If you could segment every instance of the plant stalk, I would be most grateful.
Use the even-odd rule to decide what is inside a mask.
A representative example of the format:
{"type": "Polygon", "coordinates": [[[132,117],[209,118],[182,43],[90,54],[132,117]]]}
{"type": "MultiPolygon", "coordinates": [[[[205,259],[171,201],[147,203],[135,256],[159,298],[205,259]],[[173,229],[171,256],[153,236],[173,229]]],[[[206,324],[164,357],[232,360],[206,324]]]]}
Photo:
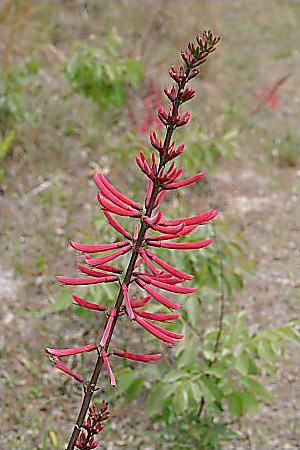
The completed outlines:
{"type": "MultiPolygon", "coordinates": [[[[84,397],[81,406],[76,423],[74,427],[66,450],[73,450],[80,433],[81,429],[93,395],[96,389],[97,382],[103,366],[103,360],[99,355],[96,364],[93,373],[85,391],[84,397]]],[[[139,232],[138,238],[135,244],[126,272],[123,282],[128,286],[130,284],[136,261],[138,257],[138,250],[142,245],[146,231],[149,227],[145,221],[143,221],[139,232]]],[[[121,306],[124,298],[122,290],[121,288],[115,303],[116,315],[113,320],[104,350],[107,351],[117,323],[121,306]]],[[[165,138],[163,151],[160,156],[160,162],[156,176],[161,168],[166,165],[165,156],[169,148],[174,128],[172,125],[167,125],[167,130],[165,138]]],[[[154,182],[153,187],[148,207],[147,206],[145,215],[150,217],[154,208],[155,201],[160,190],[160,183],[157,176],[154,182]]],[[[183,81],[178,90],[177,96],[173,104],[173,111],[172,115],[175,119],[180,105],[179,91],[184,88],[186,81],[183,81]]],[[[190,69],[186,68],[186,75],[188,76],[190,69]]]]}

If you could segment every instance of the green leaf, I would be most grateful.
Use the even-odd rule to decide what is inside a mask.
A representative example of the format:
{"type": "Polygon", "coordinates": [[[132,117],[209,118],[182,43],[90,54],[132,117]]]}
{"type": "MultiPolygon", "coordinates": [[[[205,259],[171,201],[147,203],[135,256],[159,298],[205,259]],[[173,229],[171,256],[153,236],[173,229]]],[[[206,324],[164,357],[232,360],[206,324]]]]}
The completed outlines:
{"type": "Polygon", "coordinates": [[[249,371],[249,359],[248,354],[244,351],[234,359],[234,363],[233,364],[235,369],[243,375],[247,375],[249,371]]]}
{"type": "Polygon", "coordinates": [[[216,364],[205,370],[205,373],[209,375],[212,375],[218,378],[223,378],[225,375],[227,370],[225,365],[221,363],[216,363],[216,364]]]}
{"type": "Polygon", "coordinates": [[[157,383],[152,386],[152,387],[148,393],[146,404],[146,409],[147,413],[151,416],[155,415],[162,414],[162,412],[167,400],[167,397],[165,387],[162,383],[157,383]]]}
{"type": "Polygon", "coordinates": [[[187,300],[185,307],[189,321],[193,327],[196,327],[199,323],[200,318],[201,320],[201,307],[199,303],[196,298],[191,297],[187,300]]]}
{"type": "Polygon", "coordinates": [[[266,339],[260,339],[258,342],[257,346],[257,350],[260,358],[263,362],[267,364],[272,365],[274,361],[274,353],[271,346],[269,341],[266,339]]]}
{"type": "Polygon", "coordinates": [[[243,410],[248,410],[252,412],[257,412],[259,409],[258,403],[254,394],[249,391],[244,391],[246,392],[242,392],[240,395],[242,399],[243,406],[243,410]]]}
{"type": "Polygon", "coordinates": [[[191,386],[191,391],[194,399],[196,403],[199,403],[202,397],[202,392],[199,384],[195,382],[192,382],[190,386],[191,386]]]}
{"type": "Polygon", "coordinates": [[[216,400],[220,400],[222,396],[221,392],[218,387],[215,381],[210,378],[206,376],[201,376],[200,381],[203,393],[205,398],[207,402],[212,402],[216,400]]]}
{"type": "Polygon", "coordinates": [[[298,342],[298,338],[297,335],[294,330],[290,327],[286,326],[281,326],[283,327],[279,327],[273,330],[273,333],[283,338],[291,341],[292,342],[298,342]]]}
{"type": "Polygon", "coordinates": [[[232,416],[237,418],[241,417],[241,416],[243,412],[243,402],[241,396],[235,392],[232,393],[227,397],[229,410],[232,416]]]}
{"type": "Polygon", "coordinates": [[[184,388],[184,384],[177,384],[177,389],[176,387],[174,398],[173,400],[176,411],[180,414],[185,412],[188,406],[188,393],[186,389],[184,388]]]}
{"type": "Polygon", "coordinates": [[[254,395],[260,397],[265,401],[268,403],[271,403],[273,399],[272,395],[255,379],[249,378],[243,380],[243,382],[254,395]]]}
{"type": "Polygon", "coordinates": [[[186,368],[190,366],[196,362],[197,360],[197,355],[199,351],[199,349],[197,343],[198,339],[194,337],[193,337],[189,339],[185,339],[185,345],[180,355],[177,359],[178,367],[181,368],[186,368]]]}
{"type": "Polygon", "coordinates": [[[183,370],[175,369],[173,369],[165,375],[164,380],[166,382],[172,382],[176,381],[180,379],[188,378],[189,376],[189,374],[183,370]]]}
{"type": "Polygon", "coordinates": [[[135,371],[129,368],[125,368],[120,371],[118,378],[118,386],[120,393],[122,393],[127,390],[128,390],[130,386],[136,378],[135,371]]]}
{"type": "Polygon", "coordinates": [[[232,275],[232,283],[234,287],[237,291],[241,291],[243,289],[244,285],[243,279],[238,273],[234,272],[232,275]]]}
{"type": "Polygon", "coordinates": [[[127,389],[126,395],[125,396],[125,400],[129,402],[133,401],[139,394],[143,385],[144,381],[144,378],[142,377],[137,377],[139,378],[135,378],[133,382],[131,383],[127,389]]]}
{"type": "Polygon", "coordinates": [[[68,293],[64,293],[61,295],[54,298],[51,304],[51,311],[54,313],[59,313],[65,310],[70,308],[71,304],[69,291],[68,293]]]}

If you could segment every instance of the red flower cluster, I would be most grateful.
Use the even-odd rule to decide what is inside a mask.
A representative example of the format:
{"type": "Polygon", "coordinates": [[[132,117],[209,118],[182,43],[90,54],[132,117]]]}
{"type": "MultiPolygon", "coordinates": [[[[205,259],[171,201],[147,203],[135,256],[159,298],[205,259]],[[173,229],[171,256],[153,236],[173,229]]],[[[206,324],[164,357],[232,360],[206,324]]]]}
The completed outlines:
{"type": "MultiPolygon", "coordinates": [[[[155,111],[157,106],[161,101],[162,96],[161,92],[155,85],[154,80],[150,79],[146,86],[146,94],[143,98],[143,109],[142,118],[140,123],[138,127],[138,131],[142,133],[146,133],[153,128],[157,130],[163,128],[163,126],[158,119],[155,111]]],[[[132,110],[131,113],[131,117],[135,123],[138,123],[138,120],[132,110]]]]}
{"type": "MultiPolygon", "coordinates": [[[[96,245],[80,244],[71,240],[71,246],[85,256],[83,262],[76,264],[81,273],[89,276],[74,278],[57,276],[60,282],[69,285],[83,285],[118,282],[120,289],[115,305],[108,311],[101,305],[88,302],[74,294],[73,298],[78,305],[96,311],[102,311],[107,315],[108,319],[100,342],[69,349],[55,349],[47,348],[46,352],[54,357],[54,362],[58,368],[83,383],[83,378],[69,369],[60,361],[61,357],[78,354],[84,352],[97,351],[99,356],[97,363],[105,366],[112,386],[116,384],[108,358],[113,355],[147,363],[160,358],[162,354],[144,355],[130,353],[116,348],[109,354],[108,349],[117,321],[121,315],[127,315],[129,319],[139,325],[152,335],[165,342],[174,345],[183,335],[156,324],[155,322],[166,324],[177,319],[180,314],[172,312],[183,307],[167,296],[176,293],[182,295],[193,293],[196,289],[187,287],[184,283],[194,277],[190,274],[180,271],[153,253],[153,249],[159,247],[171,249],[186,250],[200,249],[209,245],[213,239],[185,242],[173,242],[173,240],[189,234],[215,217],[219,211],[211,209],[193,217],[174,220],[164,219],[162,210],[158,209],[166,192],[187,186],[199,180],[203,176],[202,172],[188,178],[178,181],[184,167],[177,168],[174,161],[168,167],[168,163],[180,155],[184,149],[184,144],[177,146],[172,140],[173,130],[187,124],[190,117],[188,112],[181,115],[179,111],[180,105],[194,97],[195,89],[185,87],[199,72],[197,68],[215,48],[220,38],[214,38],[210,32],[206,32],[201,36],[197,36],[197,45],[189,42],[188,51],[182,53],[184,66],[172,67],[169,72],[171,79],[176,82],[170,89],[165,87],[164,91],[171,104],[168,112],[159,106],[158,117],[166,129],[165,141],[158,140],[156,133],[150,133],[150,141],[154,149],[149,160],[142,149],[136,159],[138,166],[148,179],[148,187],[144,206],[130,199],[118,191],[101,173],[94,176],[95,182],[99,190],[97,198],[108,224],[126,239],[112,243],[96,245]],[[130,260],[125,274],[117,267],[106,264],[130,252],[130,260]],[[111,214],[139,221],[132,232],[124,229],[111,214]],[[151,300],[169,309],[171,313],[149,312],[143,309],[151,300]],[[129,294],[132,286],[146,293],[146,297],[137,298],[129,294]],[[107,252],[104,256],[92,254],[107,252]]],[[[74,443],[74,435],[77,439],[82,417],[81,413],[74,429],[70,442],[74,443]]],[[[91,382],[87,386],[88,395],[92,396],[93,388],[91,382]]]]}
{"type": "Polygon", "coordinates": [[[76,447],[81,450],[88,450],[95,449],[99,444],[101,440],[95,440],[95,436],[104,429],[103,422],[108,419],[109,415],[108,407],[108,403],[103,400],[100,408],[101,409],[97,410],[96,404],[89,408],[89,414],[87,420],[83,422],[82,428],[83,428],[76,443],[76,447]]]}
{"type": "Polygon", "coordinates": [[[285,75],[287,76],[282,77],[274,82],[272,85],[263,92],[257,92],[253,95],[257,98],[260,99],[255,108],[254,107],[254,112],[256,112],[260,110],[264,106],[268,107],[273,110],[277,110],[276,109],[279,103],[279,98],[277,94],[277,91],[286,80],[289,76],[290,75],[285,75]]]}

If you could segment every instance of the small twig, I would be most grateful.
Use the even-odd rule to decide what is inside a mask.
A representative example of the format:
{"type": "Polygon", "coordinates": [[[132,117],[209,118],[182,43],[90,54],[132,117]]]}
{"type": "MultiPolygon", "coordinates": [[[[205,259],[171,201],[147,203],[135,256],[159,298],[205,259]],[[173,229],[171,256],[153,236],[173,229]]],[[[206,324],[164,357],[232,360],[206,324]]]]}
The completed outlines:
{"type": "Polygon", "coordinates": [[[214,347],[214,352],[217,353],[220,344],[223,328],[223,323],[225,308],[226,294],[225,296],[224,274],[224,267],[222,255],[222,252],[220,244],[217,239],[217,237],[216,228],[214,223],[212,223],[213,232],[215,241],[218,242],[218,247],[217,254],[219,258],[220,282],[220,294],[221,292],[220,301],[220,309],[218,323],[218,331],[214,347]]]}
{"type": "MultiPolygon", "coordinates": [[[[219,348],[221,340],[223,330],[223,326],[225,307],[226,297],[225,293],[224,276],[224,267],[221,248],[220,243],[218,242],[218,238],[216,228],[214,223],[212,223],[214,241],[218,243],[218,247],[217,253],[219,260],[219,265],[220,287],[220,302],[219,300],[220,308],[218,320],[218,329],[216,338],[214,346],[214,353],[216,354],[219,348]]],[[[203,396],[201,396],[198,412],[196,416],[201,417],[204,409],[205,404],[205,400],[203,396]]],[[[214,360],[209,361],[208,366],[210,367],[217,361],[217,357],[215,356],[214,360]]]]}
{"type": "Polygon", "coordinates": [[[55,180],[55,179],[51,180],[47,180],[43,182],[37,186],[32,190],[28,193],[23,196],[23,200],[26,201],[36,195],[50,187],[51,187],[55,180]]]}

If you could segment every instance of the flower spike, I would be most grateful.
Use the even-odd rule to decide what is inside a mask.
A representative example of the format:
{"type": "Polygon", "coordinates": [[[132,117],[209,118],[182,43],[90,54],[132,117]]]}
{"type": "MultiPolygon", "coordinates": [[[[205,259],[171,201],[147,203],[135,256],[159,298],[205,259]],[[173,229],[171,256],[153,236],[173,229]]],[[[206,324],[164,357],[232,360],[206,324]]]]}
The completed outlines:
{"type": "MultiPolygon", "coordinates": [[[[162,219],[162,209],[155,213],[166,193],[189,185],[197,181],[203,176],[202,172],[179,181],[185,167],[178,167],[174,159],[184,152],[184,144],[175,145],[174,132],[178,128],[186,125],[190,119],[189,111],[181,112],[181,105],[195,97],[195,89],[188,86],[189,81],[197,76],[201,65],[215,49],[220,38],[213,37],[212,32],[205,32],[197,37],[195,42],[188,43],[188,48],[181,53],[182,63],[179,67],[172,66],[169,72],[172,82],[171,87],[164,86],[164,92],[170,102],[168,107],[159,106],[153,123],[157,129],[165,127],[165,136],[159,139],[155,131],[150,134],[151,152],[146,154],[142,149],[136,157],[136,163],[148,180],[148,188],[144,201],[140,203],[132,200],[117,190],[102,173],[95,173],[94,180],[98,189],[97,198],[101,209],[110,226],[126,239],[110,243],[101,243],[96,245],[82,244],[71,240],[70,245],[85,256],[84,262],[77,262],[77,269],[87,277],[56,277],[61,282],[68,285],[91,285],[117,281],[120,287],[114,305],[110,306],[107,313],[106,306],[87,301],[73,294],[73,299],[77,305],[95,311],[104,311],[108,317],[99,344],[93,343],[74,348],[46,349],[46,353],[54,359],[54,365],[83,384],[83,378],[69,369],[60,361],[61,357],[95,351],[97,361],[90,382],[84,385],[84,399],[67,448],[73,450],[75,446],[81,450],[97,448],[99,441],[94,437],[103,427],[102,421],[108,417],[107,403],[103,402],[100,411],[95,407],[89,407],[101,370],[105,365],[112,387],[117,384],[108,358],[111,354],[131,360],[148,363],[160,358],[161,354],[143,355],[116,349],[109,353],[109,348],[116,324],[120,316],[127,317],[161,341],[175,345],[184,335],[159,325],[179,319],[179,312],[154,312],[141,310],[147,303],[157,303],[170,310],[180,310],[182,306],[163,296],[157,290],[183,295],[195,293],[196,288],[183,285],[185,281],[193,279],[193,275],[180,271],[155,255],[154,251],[156,247],[168,249],[188,250],[199,249],[209,245],[213,239],[184,242],[173,241],[196,230],[198,226],[206,224],[218,214],[217,210],[211,209],[203,213],[188,218],[169,220],[162,219]],[[120,268],[105,264],[129,253],[127,268],[123,272],[120,268]],[[116,215],[131,219],[130,232],[126,230],[111,216],[116,215]],[[129,290],[133,287],[146,292],[147,296],[139,298],[130,295],[129,290]],[[93,257],[93,253],[110,252],[102,256],[93,257]]],[[[161,102],[148,95],[144,103],[153,108],[161,102]]],[[[140,128],[144,130],[149,127],[144,122],[140,128]]]]}

